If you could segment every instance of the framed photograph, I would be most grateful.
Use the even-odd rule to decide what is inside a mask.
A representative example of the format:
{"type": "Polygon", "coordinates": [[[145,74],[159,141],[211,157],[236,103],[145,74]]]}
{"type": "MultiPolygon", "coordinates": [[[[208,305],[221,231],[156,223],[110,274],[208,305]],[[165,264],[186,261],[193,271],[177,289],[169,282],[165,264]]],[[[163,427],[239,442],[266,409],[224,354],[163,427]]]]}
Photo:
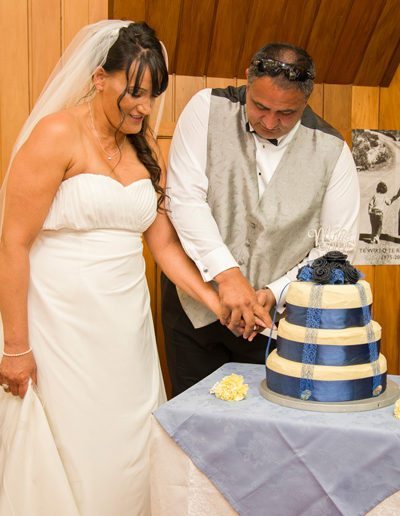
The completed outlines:
{"type": "Polygon", "coordinates": [[[361,204],[358,248],[355,263],[359,265],[400,264],[400,130],[378,130],[356,129],[352,131],[353,150],[352,150],[358,173],[361,193],[361,204]]]}

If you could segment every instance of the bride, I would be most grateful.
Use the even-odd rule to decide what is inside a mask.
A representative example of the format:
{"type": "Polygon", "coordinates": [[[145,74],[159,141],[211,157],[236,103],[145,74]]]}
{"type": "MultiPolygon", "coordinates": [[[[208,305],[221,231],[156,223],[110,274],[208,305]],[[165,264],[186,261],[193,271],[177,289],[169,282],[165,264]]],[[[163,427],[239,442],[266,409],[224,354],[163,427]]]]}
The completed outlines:
{"type": "Polygon", "coordinates": [[[3,192],[3,214],[0,253],[0,306],[4,336],[4,350],[0,367],[0,463],[0,514],[117,516],[149,514],[148,447],[150,414],[165,398],[155,342],[142,248],[142,233],[157,263],[175,284],[219,314],[218,295],[202,279],[182,249],[164,208],[164,166],[157,146],[147,126],[154,99],[165,91],[169,77],[161,44],[146,24],[109,20],[86,27],[71,44],[47,84],[17,140],[3,192]],[[12,462],[13,453],[23,455],[17,440],[25,425],[31,425],[30,440],[51,440],[58,470],[46,470],[47,452],[40,455],[35,444],[25,447],[19,474],[12,462]],[[23,413],[24,405],[39,397],[44,424],[21,418],[14,431],[10,429],[11,404],[23,413]],[[34,473],[27,479],[21,471],[29,465],[34,473]]]}

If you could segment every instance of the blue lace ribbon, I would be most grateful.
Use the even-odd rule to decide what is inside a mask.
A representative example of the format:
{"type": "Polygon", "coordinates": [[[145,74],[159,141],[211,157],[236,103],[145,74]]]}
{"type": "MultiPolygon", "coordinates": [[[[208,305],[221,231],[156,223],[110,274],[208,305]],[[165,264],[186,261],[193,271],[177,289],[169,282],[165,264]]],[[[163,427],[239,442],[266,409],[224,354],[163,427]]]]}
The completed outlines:
{"type": "MultiPolygon", "coordinates": [[[[362,364],[370,362],[371,358],[371,348],[374,347],[374,356],[375,361],[379,355],[380,349],[380,340],[375,342],[361,344],[345,345],[330,345],[314,344],[315,350],[314,365],[338,366],[342,366],[362,364]]],[[[278,353],[280,357],[299,363],[303,363],[303,358],[304,348],[311,345],[304,343],[284,338],[278,335],[277,342],[278,353]]]]}
{"type": "Polygon", "coordinates": [[[369,314],[371,306],[357,308],[335,309],[308,308],[287,303],[286,309],[286,319],[289,323],[305,327],[310,327],[310,322],[317,318],[319,321],[318,329],[342,329],[350,327],[361,327],[365,325],[365,311],[367,310],[369,314]]]}

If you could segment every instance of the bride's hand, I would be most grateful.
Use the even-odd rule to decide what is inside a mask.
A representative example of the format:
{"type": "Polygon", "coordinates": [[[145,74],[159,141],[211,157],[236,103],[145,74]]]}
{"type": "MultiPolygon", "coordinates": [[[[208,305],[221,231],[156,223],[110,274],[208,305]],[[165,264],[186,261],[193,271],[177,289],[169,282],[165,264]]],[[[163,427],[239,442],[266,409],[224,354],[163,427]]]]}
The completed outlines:
{"type": "MultiPolygon", "coordinates": [[[[276,302],[275,298],[271,290],[267,288],[256,291],[256,297],[259,305],[263,307],[263,313],[255,313],[255,323],[254,330],[248,338],[247,340],[251,342],[257,334],[268,328],[277,329],[273,325],[272,321],[269,315],[270,310],[275,306],[276,302]],[[260,316],[264,317],[261,320],[260,316]]],[[[226,326],[237,336],[243,335],[245,327],[245,322],[241,320],[240,324],[233,327],[229,322],[226,326]]]]}
{"type": "Polygon", "coordinates": [[[36,373],[36,363],[32,353],[31,352],[26,355],[15,357],[9,357],[3,356],[0,366],[0,387],[2,387],[5,392],[9,392],[16,396],[24,397],[26,393],[29,383],[30,378],[35,384],[37,380],[36,373]]]}

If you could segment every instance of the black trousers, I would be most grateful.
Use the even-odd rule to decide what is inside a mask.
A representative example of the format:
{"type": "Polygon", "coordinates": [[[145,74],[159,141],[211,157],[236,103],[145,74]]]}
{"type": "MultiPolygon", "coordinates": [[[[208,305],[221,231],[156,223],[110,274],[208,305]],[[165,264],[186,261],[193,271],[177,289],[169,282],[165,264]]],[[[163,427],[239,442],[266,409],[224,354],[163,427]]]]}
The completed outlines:
{"type": "MultiPolygon", "coordinates": [[[[162,319],[165,339],[166,355],[174,397],[210,374],[224,364],[230,362],[254,363],[265,364],[265,354],[268,338],[262,335],[257,335],[251,343],[241,337],[237,337],[229,330],[217,321],[200,329],[195,329],[185,313],[179,300],[175,285],[162,275],[161,287],[162,291],[162,319]]],[[[271,352],[275,347],[275,341],[271,341],[271,352]]]]}

